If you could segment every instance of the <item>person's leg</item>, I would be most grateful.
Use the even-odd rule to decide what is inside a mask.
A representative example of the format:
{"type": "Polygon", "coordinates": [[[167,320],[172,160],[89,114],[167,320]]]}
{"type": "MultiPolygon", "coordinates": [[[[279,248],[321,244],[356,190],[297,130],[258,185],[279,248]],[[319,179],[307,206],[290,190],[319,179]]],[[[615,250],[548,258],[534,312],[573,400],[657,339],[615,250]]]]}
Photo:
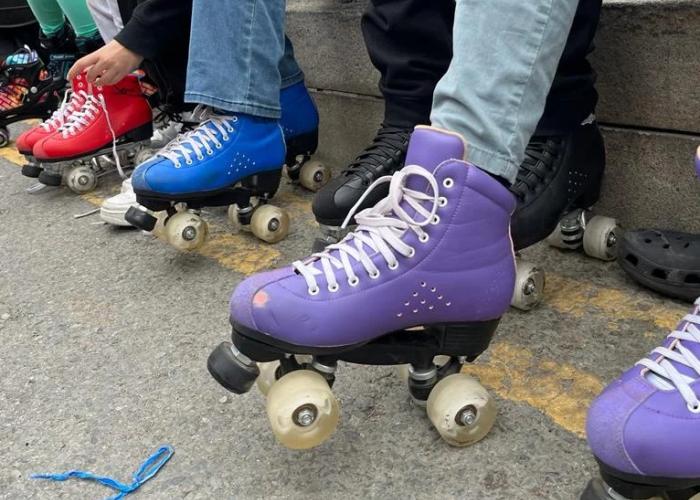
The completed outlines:
{"type": "MultiPolygon", "coordinates": [[[[343,236],[338,230],[349,211],[364,193],[367,187],[379,177],[392,174],[403,167],[410,134],[416,125],[429,123],[433,92],[436,84],[448,68],[452,55],[452,27],[454,15],[454,0],[371,0],[362,19],[362,30],[369,57],[381,75],[379,85],[385,104],[384,119],[373,141],[345,167],[341,175],[332,179],[314,198],[312,209],[317,222],[321,225],[322,235],[315,243],[317,250],[343,236]]],[[[388,186],[384,186],[365,197],[360,209],[373,206],[388,193],[388,186]]]]}
{"type": "Polygon", "coordinates": [[[56,0],[63,12],[70,22],[77,37],[94,37],[98,32],[97,26],[91,15],[87,5],[86,0],[56,0]]]}
{"type": "Polygon", "coordinates": [[[64,13],[57,1],[58,0],[28,0],[29,5],[40,26],[41,30],[43,34],[49,36],[58,32],[64,27],[65,23],[64,13]]]}
{"type": "Polygon", "coordinates": [[[578,2],[571,0],[538,0],[526,2],[513,2],[509,0],[492,0],[486,3],[476,0],[458,0],[456,4],[453,46],[459,49],[454,52],[451,66],[436,87],[431,119],[434,126],[461,134],[469,143],[468,160],[491,174],[512,183],[515,179],[527,145],[543,112],[547,96],[570,29],[578,2]]]}
{"type": "Polygon", "coordinates": [[[210,106],[230,112],[247,114],[265,118],[278,119],[281,113],[279,92],[281,85],[280,65],[285,50],[284,27],[285,5],[284,1],[241,0],[236,2],[195,0],[193,4],[190,47],[185,97],[186,101],[210,106]]]}
{"type": "Polygon", "coordinates": [[[116,0],[87,0],[87,4],[91,14],[103,40],[106,43],[110,42],[123,27],[123,24],[118,4],[116,0]]]}
{"type": "Polygon", "coordinates": [[[454,16],[454,0],[435,0],[428,2],[421,0],[371,0],[361,22],[362,30],[369,57],[381,75],[379,87],[385,101],[384,125],[401,128],[413,128],[416,124],[428,124],[434,88],[447,69],[452,57],[452,27],[454,16]]]}

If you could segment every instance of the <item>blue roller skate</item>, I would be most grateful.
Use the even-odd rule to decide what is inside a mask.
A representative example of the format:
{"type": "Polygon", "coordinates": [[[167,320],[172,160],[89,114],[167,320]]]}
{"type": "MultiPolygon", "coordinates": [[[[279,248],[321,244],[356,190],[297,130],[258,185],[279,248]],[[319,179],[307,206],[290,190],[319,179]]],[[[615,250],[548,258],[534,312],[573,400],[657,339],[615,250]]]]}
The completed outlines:
{"type": "Polygon", "coordinates": [[[208,109],[204,110],[202,123],[192,131],[179,135],[152,158],[137,167],[131,179],[139,207],[132,207],[126,214],[126,220],[133,225],[147,231],[161,230],[169,242],[178,249],[188,251],[200,247],[207,238],[208,224],[199,216],[202,207],[229,206],[229,217],[232,223],[249,227],[255,236],[266,242],[275,243],[285,238],[289,229],[289,216],[285,211],[268,203],[278,190],[285,165],[289,178],[314,191],[324,185],[330,177],[328,169],[319,163],[309,161],[318,144],[318,115],[315,105],[304,84],[300,82],[281,91],[282,116],[280,121],[260,118],[245,114],[223,115],[208,109]]]}

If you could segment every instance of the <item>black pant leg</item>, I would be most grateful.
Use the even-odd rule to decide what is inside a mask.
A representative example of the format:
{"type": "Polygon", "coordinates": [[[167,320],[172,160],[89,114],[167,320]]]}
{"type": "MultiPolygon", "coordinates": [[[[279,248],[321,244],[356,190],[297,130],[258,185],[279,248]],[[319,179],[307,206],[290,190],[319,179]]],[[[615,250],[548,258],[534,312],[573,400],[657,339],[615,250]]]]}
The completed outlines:
{"type": "Polygon", "coordinates": [[[536,135],[544,135],[566,133],[572,130],[594,112],[598,99],[598,94],[595,88],[596,74],[586,57],[595,49],[593,42],[599,21],[603,0],[580,0],[564,51],[561,58],[553,84],[548,96],[544,112],[536,131],[536,135]]]}
{"type": "Polygon", "coordinates": [[[454,17],[454,0],[371,0],[361,22],[364,39],[371,61],[381,74],[379,88],[385,99],[385,125],[411,128],[418,124],[428,124],[434,88],[447,69],[452,57],[452,29],[454,17]]]}

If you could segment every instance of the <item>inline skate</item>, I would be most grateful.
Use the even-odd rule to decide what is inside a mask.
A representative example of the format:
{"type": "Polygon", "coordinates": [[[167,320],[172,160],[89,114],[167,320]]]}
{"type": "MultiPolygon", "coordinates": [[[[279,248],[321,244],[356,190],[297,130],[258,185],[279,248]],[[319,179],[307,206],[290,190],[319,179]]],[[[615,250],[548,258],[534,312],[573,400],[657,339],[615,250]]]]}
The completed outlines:
{"type": "Polygon", "coordinates": [[[59,186],[63,183],[75,193],[89,192],[97,186],[100,177],[116,170],[125,178],[124,170],[133,166],[134,160],[140,149],[147,145],[152,133],[152,113],[146,98],[143,94],[137,76],[128,75],[117,84],[109,86],[91,86],[88,90],[86,99],[79,111],[72,113],[66,123],[54,133],[36,143],[32,153],[43,169],[39,176],[39,182],[51,186],[59,186]]]}
{"type": "Polygon", "coordinates": [[[413,400],[427,407],[428,416],[442,437],[451,445],[466,446],[486,436],[495,419],[495,405],[485,389],[461,371],[463,363],[473,361],[487,348],[512,295],[515,273],[514,256],[509,232],[510,216],[515,207],[515,197],[497,180],[463,160],[466,146],[460,135],[428,127],[417,127],[411,138],[405,168],[391,176],[379,177],[363,196],[370,196],[373,190],[389,184],[388,196],[371,208],[351,213],[359,226],[342,241],[286,268],[249,277],[236,288],[230,300],[230,320],[233,328],[232,341],[220,344],[208,358],[209,373],[225,388],[237,394],[248,392],[256,381],[267,398],[267,413],[274,436],[285,446],[302,450],[322,444],[333,432],[339,420],[339,405],[331,390],[339,361],[372,365],[409,365],[408,388],[413,400]],[[436,356],[447,356],[445,361],[435,364],[436,356]]]}
{"type": "Polygon", "coordinates": [[[34,118],[44,119],[49,118],[61,100],[65,83],[58,79],[54,79],[50,72],[44,65],[35,51],[25,47],[6,58],[0,69],[0,148],[9,145],[10,135],[7,126],[16,122],[34,118]]]}
{"type": "Polygon", "coordinates": [[[663,344],[608,386],[592,404],[588,412],[587,429],[588,442],[599,465],[602,479],[591,480],[580,500],[616,500],[633,499],[684,500],[700,498],[700,401],[698,394],[700,375],[700,298],[693,309],[667,338],[663,344]]]}
{"type": "Polygon", "coordinates": [[[289,177],[308,189],[315,190],[327,182],[329,170],[319,163],[307,161],[317,148],[318,128],[318,115],[315,105],[302,81],[281,91],[282,116],[280,121],[259,118],[249,115],[222,115],[209,110],[205,121],[197,128],[180,136],[156,154],[154,158],[139,166],[131,179],[139,207],[131,207],[126,214],[126,222],[147,231],[163,230],[168,242],[182,251],[194,250],[205,242],[208,234],[208,224],[199,215],[203,207],[227,206],[231,224],[250,228],[256,237],[270,243],[279,242],[289,233],[289,216],[285,211],[268,203],[279,188],[284,164],[289,177]],[[159,216],[163,224],[157,226],[159,216]]]}
{"type": "MultiPolygon", "coordinates": [[[[668,230],[638,230],[625,233],[620,246],[620,257],[619,262],[624,271],[642,285],[671,297],[692,302],[700,295],[700,235],[668,230]]],[[[700,178],[700,148],[697,149],[695,160],[696,173],[700,178]]]]}

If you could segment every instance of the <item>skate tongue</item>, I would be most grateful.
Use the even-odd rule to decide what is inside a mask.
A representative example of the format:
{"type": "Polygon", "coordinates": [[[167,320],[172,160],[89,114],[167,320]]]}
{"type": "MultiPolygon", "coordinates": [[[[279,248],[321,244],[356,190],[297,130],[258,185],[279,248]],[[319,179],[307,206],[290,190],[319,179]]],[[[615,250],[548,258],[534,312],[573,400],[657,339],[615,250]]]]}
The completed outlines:
{"type": "Polygon", "coordinates": [[[462,160],[466,158],[467,145],[465,140],[458,134],[431,127],[423,126],[417,126],[410,138],[405,164],[421,166],[432,173],[439,164],[451,159],[462,160]]]}
{"type": "MultiPolygon", "coordinates": [[[[417,126],[411,136],[408,147],[405,165],[417,165],[433,173],[440,164],[449,160],[462,160],[466,159],[467,143],[459,134],[428,126],[417,126]]],[[[424,178],[413,175],[406,180],[406,187],[412,190],[426,192],[430,189],[427,182],[424,178]]],[[[402,207],[411,215],[416,211],[402,203],[402,207]]]]}

